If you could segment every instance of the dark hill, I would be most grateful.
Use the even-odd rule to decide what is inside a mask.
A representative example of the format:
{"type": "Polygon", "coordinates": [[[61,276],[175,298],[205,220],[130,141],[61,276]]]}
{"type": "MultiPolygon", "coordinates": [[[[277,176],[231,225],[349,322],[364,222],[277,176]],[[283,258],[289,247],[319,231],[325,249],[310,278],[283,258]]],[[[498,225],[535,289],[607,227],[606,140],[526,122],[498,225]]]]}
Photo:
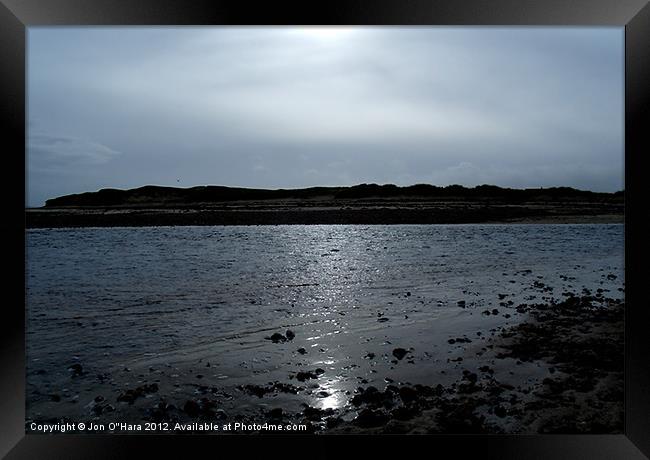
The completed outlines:
{"type": "Polygon", "coordinates": [[[519,189],[503,188],[492,185],[482,185],[472,188],[456,185],[442,187],[426,184],[420,184],[403,187],[393,185],[362,184],[349,187],[315,187],[300,189],[258,189],[217,186],[200,186],[188,188],[163,187],[150,185],[128,190],[109,189],[63,196],[47,200],[45,208],[72,207],[134,207],[161,206],[165,207],[203,205],[241,201],[292,200],[308,200],[321,199],[337,202],[373,198],[400,201],[431,200],[467,200],[471,201],[496,200],[508,202],[553,201],[572,201],[597,202],[607,201],[622,202],[624,192],[608,193],[601,193],[579,190],[568,187],[561,187],[530,189],[519,189]]]}

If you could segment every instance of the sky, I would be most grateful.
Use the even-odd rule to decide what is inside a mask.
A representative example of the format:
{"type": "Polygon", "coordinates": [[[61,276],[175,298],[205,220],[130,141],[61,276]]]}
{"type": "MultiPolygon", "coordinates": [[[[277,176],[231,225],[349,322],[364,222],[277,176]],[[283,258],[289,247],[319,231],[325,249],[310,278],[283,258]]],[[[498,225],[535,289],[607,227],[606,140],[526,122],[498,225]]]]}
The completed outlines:
{"type": "Polygon", "coordinates": [[[103,27],[29,27],[28,32],[27,83],[27,207],[42,206],[47,198],[107,188],[131,188],[147,185],[177,186],[220,185],[261,188],[291,188],[352,185],[360,183],[494,185],[519,188],[562,186],[609,192],[624,189],[624,28],[603,27],[348,27],[103,27]]]}

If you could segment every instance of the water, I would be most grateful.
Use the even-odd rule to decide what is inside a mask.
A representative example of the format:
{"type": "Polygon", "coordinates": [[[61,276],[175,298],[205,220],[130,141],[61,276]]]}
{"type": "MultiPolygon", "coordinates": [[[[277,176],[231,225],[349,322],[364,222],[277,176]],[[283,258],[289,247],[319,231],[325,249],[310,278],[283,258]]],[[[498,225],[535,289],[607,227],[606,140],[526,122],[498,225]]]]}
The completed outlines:
{"type": "MultiPolygon", "coordinates": [[[[623,297],[624,225],[599,225],[438,225],[362,226],[357,225],[47,229],[27,231],[27,342],[29,407],[33,414],[62,410],[42,395],[54,392],[89,398],[104,390],[100,383],[71,383],[67,366],[79,361],[89,373],[105,373],[113,383],[112,392],[147,379],[147,372],[155,372],[158,383],[181,395],[190,394],[197,382],[231,388],[239,384],[290,381],[296,371],[323,367],[327,373],[313,393],[326,390],[328,397],[302,396],[324,408],[346,405],[345,392],[363,380],[370,383],[398,380],[433,384],[447,378],[437,370],[463,349],[448,344],[447,339],[518,321],[514,308],[520,303],[562,298],[562,292],[603,289],[610,298],[623,297]],[[413,365],[391,363],[393,347],[411,348],[413,365]],[[290,342],[275,344],[264,337],[291,329],[297,336],[290,342]],[[480,312],[498,308],[501,314],[487,317],[480,312]],[[375,353],[378,360],[363,359],[369,353],[375,353]]],[[[238,408],[254,410],[261,403],[237,400],[238,408]]],[[[83,404],[71,404],[61,413],[78,414],[83,404]]]]}

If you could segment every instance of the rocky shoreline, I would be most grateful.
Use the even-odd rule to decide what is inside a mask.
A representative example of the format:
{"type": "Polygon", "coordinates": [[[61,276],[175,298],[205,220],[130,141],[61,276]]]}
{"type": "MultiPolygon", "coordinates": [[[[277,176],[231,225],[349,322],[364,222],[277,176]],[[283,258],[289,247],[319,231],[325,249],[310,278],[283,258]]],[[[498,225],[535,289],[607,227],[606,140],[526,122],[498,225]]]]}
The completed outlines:
{"type": "MultiPolygon", "coordinates": [[[[449,343],[463,344],[463,354],[451,360],[448,372],[457,376],[451,384],[425,385],[409,382],[387,381],[384,388],[361,384],[356,390],[346,392],[347,402],[337,408],[317,407],[303,403],[301,411],[281,403],[306,394],[320,398],[329,396],[316,382],[327,375],[323,368],[305,369],[291,375],[290,382],[272,381],[265,384],[242,384],[232,390],[202,383],[200,369],[192,374],[197,380],[194,397],[182,400],[161,383],[141,379],[119,390],[115,398],[98,394],[86,407],[89,418],[101,422],[128,412],[140,422],[231,422],[305,424],[308,429],[302,433],[447,433],[623,433],[623,333],[624,301],[605,298],[602,288],[593,293],[585,289],[581,293],[564,292],[562,302],[548,297],[543,303],[503,304],[522,316],[521,321],[475,334],[489,337],[481,341],[466,337],[450,338],[449,343]],[[255,399],[263,409],[255,416],[234,414],[223,409],[223,402],[236,400],[244,395],[255,399]],[[528,366],[537,376],[514,384],[508,383],[513,369],[528,366]]],[[[110,388],[108,375],[92,376],[80,363],[68,368],[71,382],[92,378],[101,379],[110,388]]],[[[395,364],[411,362],[413,350],[393,345],[391,358],[395,364]]],[[[288,331],[268,336],[269,343],[291,341],[295,333],[288,331]]],[[[65,417],[46,420],[38,419],[38,423],[72,421],[65,417]]],[[[51,394],[52,404],[63,404],[61,395],[51,394]]],[[[27,418],[27,432],[30,424],[36,418],[27,418]]],[[[374,354],[370,353],[364,359],[375,360],[374,354]]],[[[491,315],[489,308],[482,314],[491,315]]],[[[207,368],[210,362],[200,364],[207,368]]]]}
{"type": "Polygon", "coordinates": [[[618,434],[623,432],[623,330],[624,302],[604,298],[602,294],[579,296],[567,293],[567,299],[560,303],[521,305],[516,308],[531,315],[528,320],[509,328],[504,328],[484,349],[486,362],[513,358],[517,366],[523,363],[543,363],[549,375],[540,381],[514,387],[501,382],[501,376],[489,365],[462,370],[462,378],[450,386],[427,387],[419,385],[396,387],[389,384],[383,392],[372,388],[360,389],[352,403],[363,408],[353,423],[344,424],[332,432],[359,432],[359,428],[375,433],[498,433],[521,434],[547,433],[566,434],[618,434]]]}

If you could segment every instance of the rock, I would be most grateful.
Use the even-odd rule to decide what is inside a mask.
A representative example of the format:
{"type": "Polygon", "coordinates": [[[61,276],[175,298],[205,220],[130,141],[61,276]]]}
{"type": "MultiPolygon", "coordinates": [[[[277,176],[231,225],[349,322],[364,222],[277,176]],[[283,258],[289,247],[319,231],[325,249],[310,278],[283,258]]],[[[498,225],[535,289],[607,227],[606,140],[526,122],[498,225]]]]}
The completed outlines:
{"type": "Polygon", "coordinates": [[[184,412],[193,417],[197,416],[200,412],[200,408],[199,404],[194,401],[190,400],[189,400],[185,403],[184,408],[183,407],[184,412]]]}
{"type": "Polygon", "coordinates": [[[319,375],[323,374],[325,372],[323,369],[319,368],[314,371],[301,371],[297,373],[295,377],[297,380],[302,382],[309,379],[317,379],[319,375]]]}
{"type": "Polygon", "coordinates": [[[368,353],[363,357],[366,359],[370,359],[370,360],[374,359],[376,355],[375,354],[375,353],[370,352],[368,353]]]}
{"type": "Polygon", "coordinates": [[[409,351],[402,348],[395,348],[392,353],[396,358],[400,360],[404,358],[405,355],[409,353],[409,351]]]}
{"type": "Polygon", "coordinates": [[[361,386],[356,390],[357,394],[351,399],[351,403],[357,407],[363,404],[368,404],[374,406],[378,406],[391,407],[393,404],[393,396],[394,392],[387,389],[386,391],[382,392],[373,386],[369,386],[364,390],[361,386]]]}
{"type": "Polygon", "coordinates": [[[287,330],[285,334],[287,339],[291,341],[292,340],[295,338],[295,333],[291,330],[287,330]]]}
{"type": "Polygon", "coordinates": [[[164,401],[160,401],[156,406],[147,410],[148,415],[151,420],[157,422],[167,421],[170,419],[169,410],[175,407],[168,404],[164,401]]]}
{"type": "Polygon", "coordinates": [[[276,391],[284,393],[296,394],[304,388],[300,387],[297,387],[293,385],[284,383],[275,383],[272,388],[276,391]]]}
{"type": "Polygon", "coordinates": [[[360,427],[365,428],[369,428],[383,426],[389,421],[389,417],[384,413],[379,411],[375,411],[370,409],[363,409],[359,414],[354,420],[354,423],[360,427]]]}
{"type": "Polygon", "coordinates": [[[296,351],[302,355],[306,354],[307,352],[305,348],[301,347],[296,351]]]}
{"type": "Polygon", "coordinates": [[[414,386],[420,395],[429,397],[432,396],[439,396],[444,395],[445,389],[440,383],[434,387],[427,386],[418,384],[414,386]]]}
{"type": "Polygon", "coordinates": [[[326,419],[326,424],[327,428],[333,428],[339,425],[344,421],[341,417],[330,417],[326,419]]]}
{"type": "Polygon", "coordinates": [[[126,402],[129,404],[133,404],[139,395],[133,390],[129,389],[119,395],[118,394],[117,401],[120,402],[126,402]]]}
{"type": "Polygon", "coordinates": [[[383,317],[380,318],[376,321],[381,322],[385,322],[389,321],[389,318],[383,317]]]}
{"type": "MultiPolygon", "coordinates": [[[[400,421],[394,418],[386,424],[382,431],[382,434],[406,434],[413,431],[413,428],[411,424],[404,421],[400,421]]],[[[424,434],[420,432],[419,434],[424,434]]]]}
{"type": "Polygon", "coordinates": [[[268,393],[278,392],[296,394],[304,388],[300,387],[293,386],[295,385],[276,382],[270,384],[266,387],[258,385],[254,385],[250,384],[238,387],[241,390],[249,394],[257,396],[261,398],[268,393]]]}
{"type": "Polygon", "coordinates": [[[319,421],[325,417],[331,416],[336,412],[331,408],[324,409],[322,410],[315,407],[310,407],[312,406],[304,405],[306,406],[302,413],[304,417],[308,420],[313,421],[319,421]]]}
{"type": "Polygon", "coordinates": [[[117,397],[117,402],[126,402],[132,405],[137,398],[146,394],[157,392],[159,388],[156,382],[151,384],[146,384],[136,388],[137,389],[128,389],[117,397]]]}
{"type": "Polygon", "coordinates": [[[279,333],[275,333],[268,338],[268,339],[272,341],[274,343],[284,342],[288,339],[285,336],[279,333]]]}
{"type": "Polygon", "coordinates": [[[159,388],[157,383],[154,383],[150,384],[146,384],[138,388],[138,389],[142,391],[142,393],[152,393],[156,392],[160,389],[159,388]]]}
{"type": "Polygon", "coordinates": [[[403,406],[395,409],[391,411],[391,415],[394,419],[402,421],[406,421],[411,419],[419,413],[418,409],[414,407],[409,407],[403,406]]]}
{"type": "Polygon", "coordinates": [[[92,408],[92,412],[97,415],[101,415],[103,411],[103,407],[100,405],[94,405],[92,408]]]}
{"type": "Polygon", "coordinates": [[[457,302],[458,307],[465,308],[466,306],[466,301],[462,300],[461,300],[457,302]]]}
{"type": "Polygon", "coordinates": [[[463,373],[464,377],[462,377],[466,380],[467,380],[472,383],[476,383],[476,382],[478,378],[477,374],[464,370],[463,373]]]}
{"type": "Polygon", "coordinates": [[[262,398],[265,394],[270,392],[273,390],[257,385],[251,385],[249,384],[239,388],[250,394],[257,396],[258,398],[262,398]]]}
{"type": "Polygon", "coordinates": [[[406,386],[404,386],[399,388],[399,393],[400,397],[404,403],[408,403],[417,399],[418,397],[418,392],[414,389],[410,387],[406,386]]]}

